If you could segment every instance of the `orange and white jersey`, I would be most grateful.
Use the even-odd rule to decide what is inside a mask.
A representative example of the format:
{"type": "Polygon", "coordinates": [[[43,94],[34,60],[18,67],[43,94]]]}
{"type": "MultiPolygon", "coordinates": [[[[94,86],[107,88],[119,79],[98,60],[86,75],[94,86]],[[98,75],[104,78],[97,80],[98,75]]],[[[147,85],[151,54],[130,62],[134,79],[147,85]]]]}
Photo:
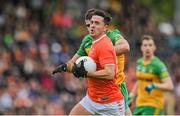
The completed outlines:
{"type": "MultiPolygon", "coordinates": [[[[93,101],[101,103],[108,103],[123,99],[123,97],[121,93],[118,88],[117,84],[116,84],[115,80],[117,77],[117,75],[115,75],[113,80],[100,79],[88,78],[88,95],[93,101]]],[[[104,69],[104,65],[109,64],[109,65],[113,65],[116,67],[114,71],[115,71],[115,74],[117,74],[117,66],[116,55],[115,50],[110,39],[104,34],[98,39],[94,41],[90,49],[89,56],[90,57],[96,62],[97,66],[97,70],[101,70],[104,69]]]]}

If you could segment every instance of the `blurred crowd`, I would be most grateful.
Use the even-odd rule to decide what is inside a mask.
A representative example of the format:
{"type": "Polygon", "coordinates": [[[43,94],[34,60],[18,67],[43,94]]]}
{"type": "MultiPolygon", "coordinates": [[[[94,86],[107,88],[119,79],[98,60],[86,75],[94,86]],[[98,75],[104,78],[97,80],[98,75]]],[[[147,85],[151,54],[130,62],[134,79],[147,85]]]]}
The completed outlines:
{"type": "MultiPolygon", "coordinates": [[[[151,15],[151,10],[139,3],[132,0],[122,0],[120,1],[114,0],[39,0],[0,0],[0,114],[57,114],[68,114],[71,109],[86,93],[86,79],[76,79],[71,73],[65,73],[53,75],[51,74],[53,69],[59,64],[68,60],[74,55],[79,46],[82,39],[87,33],[84,21],[84,15],[87,10],[91,8],[99,8],[105,10],[111,14],[113,18],[111,28],[116,28],[120,29],[125,38],[129,41],[131,48],[130,53],[126,54],[126,66],[125,70],[127,78],[127,85],[129,90],[131,89],[135,80],[135,61],[142,55],[139,48],[141,35],[146,33],[153,35],[155,38],[157,49],[156,55],[160,57],[167,65],[175,86],[175,90],[171,93],[167,93],[167,106],[166,114],[180,114],[180,87],[180,59],[180,34],[175,31],[177,30],[169,31],[171,30],[162,31],[154,21],[151,15]],[[169,108],[169,103],[171,107],[169,108]]],[[[169,29],[174,28],[171,24],[169,29]]]]}

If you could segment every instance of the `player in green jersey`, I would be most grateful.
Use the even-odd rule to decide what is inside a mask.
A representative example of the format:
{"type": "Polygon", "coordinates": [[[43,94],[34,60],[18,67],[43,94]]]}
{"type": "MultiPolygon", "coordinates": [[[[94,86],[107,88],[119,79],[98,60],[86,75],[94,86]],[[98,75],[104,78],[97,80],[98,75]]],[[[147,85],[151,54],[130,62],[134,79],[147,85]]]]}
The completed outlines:
{"type": "MultiPolygon", "coordinates": [[[[116,52],[118,60],[118,80],[116,80],[117,85],[118,84],[121,91],[124,96],[125,99],[125,103],[127,103],[128,97],[128,92],[126,86],[125,80],[124,69],[125,58],[124,53],[128,52],[130,50],[128,42],[124,39],[122,35],[121,35],[119,30],[115,29],[116,30],[109,30],[106,32],[107,36],[111,39],[113,44],[115,47],[116,52]]],[[[54,73],[59,72],[66,71],[71,72],[73,66],[75,61],[80,57],[83,56],[88,56],[89,51],[93,40],[91,36],[90,35],[86,35],[83,39],[79,48],[75,55],[65,64],[65,63],[57,67],[54,71],[54,73]]],[[[88,10],[85,16],[85,20],[86,26],[89,32],[90,23],[90,19],[92,14],[96,9],[91,9],[89,10],[88,10]]],[[[131,112],[127,104],[126,105],[126,114],[129,115],[131,114],[131,112]]]]}
{"type": "Polygon", "coordinates": [[[173,84],[166,67],[165,65],[158,57],[154,56],[154,51],[155,53],[156,48],[155,44],[153,40],[153,37],[148,35],[144,35],[142,38],[141,50],[143,55],[141,59],[140,57],[137,61],[136,66],[136,73],[137,81],[133,88],[132,92],[130,94],[131,97],[137,93],[136,104],[135,108],[133,112],[134,115],[161,115],[163,114],[164,100],[164,92],[169,90],[169,91],[173,90],[173,84]]]}

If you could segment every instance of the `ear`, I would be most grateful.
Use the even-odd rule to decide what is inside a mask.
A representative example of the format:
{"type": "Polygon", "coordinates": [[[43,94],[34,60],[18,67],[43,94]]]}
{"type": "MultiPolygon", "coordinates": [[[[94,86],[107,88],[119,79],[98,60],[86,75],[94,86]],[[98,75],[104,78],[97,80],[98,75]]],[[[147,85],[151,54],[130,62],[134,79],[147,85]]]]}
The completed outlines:
{"type": "Polygon", "coordinates": [[[109,25],[106,24],[104,27],[104,31],[107,31],[109,25]]]}
{"type": "Polygon", "coordinates": [[[155,52],[157,48],[155,44],[154,46],[154,50],[155,52]]]}
{"type": "Polygon", "coordinates": [[[155,50],[157,49],[155,44],[153,44],[153,52],[157,51],[155,50]]]}

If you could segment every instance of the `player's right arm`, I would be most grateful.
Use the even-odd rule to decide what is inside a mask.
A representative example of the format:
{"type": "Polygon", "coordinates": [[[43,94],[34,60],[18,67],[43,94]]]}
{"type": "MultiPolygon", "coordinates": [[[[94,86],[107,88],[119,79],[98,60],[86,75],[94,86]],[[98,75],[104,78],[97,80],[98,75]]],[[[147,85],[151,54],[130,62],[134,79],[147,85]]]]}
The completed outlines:
{"type": "Polygon", "coordinates": [[[129,96],[136,96],[137,92],[138,85],[137,80],[134,85],[132,90],[131,91],[129,96]]]}
{"type": "MultiPolygon", "coordinates": [[[[136,84],[134,84],[132,89],[129,94],[128,99],[128,105],[130,105],[133,101],[135,97],[137,94],[138,84],[137,79],[135,83],[136,84]]],[[[137,67],[138,63],[139,59],[138,61],[137,59],[136,65],[137,67]]]]}
{"type": "Polygon", "coordinates": [[[136,82],[133,87],[133,88],[129,94],[128,99],[128,105],[132,105],[130,104],[132,103],[134,99],[137,94],[137,90],[138,86],[137,80],[136,82]]]}

